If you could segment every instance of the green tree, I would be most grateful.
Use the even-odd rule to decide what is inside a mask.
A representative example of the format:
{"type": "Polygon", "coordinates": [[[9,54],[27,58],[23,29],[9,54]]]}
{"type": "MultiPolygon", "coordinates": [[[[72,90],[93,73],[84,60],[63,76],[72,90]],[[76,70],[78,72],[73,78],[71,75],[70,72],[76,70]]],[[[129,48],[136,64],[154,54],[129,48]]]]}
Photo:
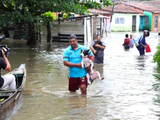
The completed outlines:
{"type": "Polygon", "coordinates": [[[53,13],[49,11],[50,12],[47,12],[43,14],[41,14],[41,17],[44,22],[45,22],[47,30],[47,42],[50,42],[51,38],[51,31],[50,27],[52,23],[53,25],[53,21],[56,19],[56,15],[55,17],[53,13]]]}
{"type": "Polygon", "coordinates": [[[113,4],[109,1],[111,0],[101,0],[101,3],[94,2],[94,0],[0,0],[0,15],[2,16],[0,19],[0,30],[1,30],[8,27],[6,26],[11,22],[19,22],[23,21],[28,23],[29,26],[30,36],[28,39],[28,44],[36,44],[36,28],[35,26],[38,22],[42,14],[43,14],[50,11],[55,12],[62,12],[62,14],[64,13],[68,16],[69,16],[71,11],[72,12],[79,14],[88,14],[88,9],[91,8],[96,8],[94,9],[100,8],[100,10],[102,6],[107,6],[113,4]]]}
{"type": "Polygon", "coordinates": [[[160,46],[157,46],[157,52],[155,53],[153,58],[154,62],[158,63],[157,64],[157,67],[159,70],[160,66],[160,46]]]}

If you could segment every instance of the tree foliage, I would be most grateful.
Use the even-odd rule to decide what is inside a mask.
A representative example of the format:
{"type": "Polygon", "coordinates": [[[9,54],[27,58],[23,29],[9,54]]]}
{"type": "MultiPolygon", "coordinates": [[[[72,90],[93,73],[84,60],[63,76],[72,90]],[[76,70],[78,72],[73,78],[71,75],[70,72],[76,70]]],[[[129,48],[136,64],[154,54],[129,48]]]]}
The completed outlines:
{"type": "Polygon", "coordinates": [[[53,13],[49,11],[50,12],[48,12],[41,14],[41,17],[42,19],[46,25],[47,29],[47,42],[50,42],[51,38],[51,31],[50,26],[54,23],[52,22],[56,19],[56,15],[55,17],[53,13]]]}
{"type": "MultiPolygon", "coordinates": [[[[1,0],[0,3],[0,9],[1,21],[4,23],[10,21],[17,22],[21,21],[32,22],[38,18],[36,17],[40,17],[40,15],[45,13],[46,12],[50,11],[55,12],[60,12],[68,14],[71,12],[73,12],[79,14],[87,14],[88,12],[88,8],[96,8],[94,9],[101,8],[103,4],[103,6],[111,5],[112,4],[111,1],[107,0],[102,0],[102,3],[93,2],[95,1],[93,0],[1,0]]],[[[0,25],[6,25],[1,23],[0,25]]]]}
{"type": "Polygon", "coordinates": [[[53,23],[53,22],[56,18],[56,16],[54,16],[54,14],[50,11],[42,14],[41,15],[42,20],[46,23],[50,22],[53,23]]]}
{"type": "Polygon", "coordinates": [[[160,68],[160,46],[157,46],[157,51],[154,55],[153,59],[155,63],[156,61],[158,68],[160,68]]]}
{"type": "Polygon", "coordinates": [[[0,30],[4,27],[5,27],[11,22],[20,22],[22,21],[30,23],[33,22],[37,22],[41,16],[43,14],[50,11],[55,12],[61,12],[63,15],[65,12],[66,16],[64,17],[70,16],[70,13],[73,12],[77,14],[87,14],[89,13],[88,9],[91,8],[97,9],[102,7],[103,6],[113,5],[112,4],[110,0],[100,0],[101,2],[102,3],[93,2],[96,0],[0,0],[0,30]]]}
{"type": "Polygon", "coordinates": [[[158,82],[154,84],[153,85],[154,89],[157,90],[160,88],[160,75],[158,74],[153,74],[154,77],[155,75],[155,77],[158,82]]]}

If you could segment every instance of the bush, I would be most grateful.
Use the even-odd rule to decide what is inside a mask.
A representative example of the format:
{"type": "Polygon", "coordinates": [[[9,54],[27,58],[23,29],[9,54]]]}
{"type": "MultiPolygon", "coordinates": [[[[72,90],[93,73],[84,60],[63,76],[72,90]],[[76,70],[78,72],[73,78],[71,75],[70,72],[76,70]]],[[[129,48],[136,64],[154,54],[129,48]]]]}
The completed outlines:
{"type": "Polygon", "coordinates": [[[49,11],[50,12],[46,12],[42,14],[41,15],[42,20],[46,23],[44,24],[48,24],[48,22],[52,22],[53,24],[53,22],[56,18],[56,15],[55,17],[53,13],[49,11]]]}
{"type": "Polygon", "coordinates": [[[157,64],[157,67],[160,68],[160,46],[157,46],[157,52],[154,54],[153,58],[154,62],[158,63],[157,64]]]}
{"type": "MultiPolygon", "coordinates": [[[[153,74],[153,77],[154,75],[157,80],[157,83],[156,83],[152,85],[154,89],[154,90],[159,91],[160,91],[160,75],[158,74],[153,74]]],[[[160,103],[160,95],[158,94],[157,93],[156,98],[152,99],[155,101],[153,102],[157,102],[160,103]]]]}
{"type": "Polygon", "coordinates": [[[155,90],[159,90],[160,88],[160,75],[158,74],[153,74],[154,77],[155,75],[155,77],[158,82],[154,84],[153,85],[153,86],[155,90]]]}

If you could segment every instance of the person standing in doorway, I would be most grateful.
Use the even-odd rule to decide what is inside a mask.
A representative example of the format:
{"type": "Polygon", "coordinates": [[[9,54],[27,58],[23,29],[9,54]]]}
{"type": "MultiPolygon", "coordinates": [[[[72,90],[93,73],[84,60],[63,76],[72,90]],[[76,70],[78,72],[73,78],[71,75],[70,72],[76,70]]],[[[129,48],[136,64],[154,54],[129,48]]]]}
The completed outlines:
{"type": "MultiPolygon", "coordinates": [[[[87,93],[87,88],[88,82],[87,84],[87,79],[86,75],[87,75],[86,69],[81,67],[82,65],[81,66],[82,57],[80,56],[81,52],[81,50],[87,49],[86,50],[90,49],[82,45],[78,44],[78,41],[76,35],[72,34],[71,34],[69,38],[69,42],[70,46],[65,49],[63,55],[63,62],[65,66],[69,67],[69,91],[72,92],[76,92],[80,87],[81,93],[82,95],[86,95],[87,93]]],[[[94,61],[94,56],[92,52],[90,51],[89,53],[91,57],[92,61],[94,61]]]]}
{"type": "Polygon", "coordinates": [[[101,41],[102,39],[101,35],[97,35],[96,41],[93,41],[93,42],[90,47],[90,48],[95,56],[95,63],[96,63],[100,64],[104,62],[104,53],[105,45],[103,41],[101,41]]]}

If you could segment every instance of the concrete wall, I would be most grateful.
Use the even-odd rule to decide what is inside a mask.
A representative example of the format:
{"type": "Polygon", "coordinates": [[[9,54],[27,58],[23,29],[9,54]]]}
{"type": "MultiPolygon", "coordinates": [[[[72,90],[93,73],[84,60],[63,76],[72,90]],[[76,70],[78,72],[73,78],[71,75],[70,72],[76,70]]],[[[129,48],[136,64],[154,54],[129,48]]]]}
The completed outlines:
{"type": "MultiPolygon", "coordinates": [[[[51,28],[51,32],[52,36],[57,36],[59,32],[60,33],[64,34],[62,33],[66,34],[64,33],[69,34],[73,33],[76,34],[84,34],[84,30],[83,21],[79,21],[79,22],[72,21],[60,22],[60,24],[58,24],[58,21],[54,21],[54,23],[52,27],[51,28]]],[[[42,22],[41,33],[44,35],[48,34],[46,32],[46,27],[42,22]]]]}
{"type": "Polygon", "coordinates": [[[114,31],[119,32],[117,31],[121,32],[119,31],[124,32],[131,32],[132,30],[132,16],[135,15],[136,17],[136,22],[137,20],[136,25],[136,31],[139,31],[139,14],[128,14],[118,13],[114,13],[112,20],[111,27],[111,31],[114,31]],[[124,18],[124,23],[122,24],[117,24],[115,23],[116,19],[117,18],[124,18]]]}
{"type": "Polygon", "coordinates": [[[154,13],[152,14],[152,18],[151,31],[154,32],[160,32],[160,12],[159,14],[157,13],[158,14],[154,13]],[[154,23],[155,19],[154,21],[155,16],[158,16],[158,27],[157,31],[154,27],[154,23]]]}

